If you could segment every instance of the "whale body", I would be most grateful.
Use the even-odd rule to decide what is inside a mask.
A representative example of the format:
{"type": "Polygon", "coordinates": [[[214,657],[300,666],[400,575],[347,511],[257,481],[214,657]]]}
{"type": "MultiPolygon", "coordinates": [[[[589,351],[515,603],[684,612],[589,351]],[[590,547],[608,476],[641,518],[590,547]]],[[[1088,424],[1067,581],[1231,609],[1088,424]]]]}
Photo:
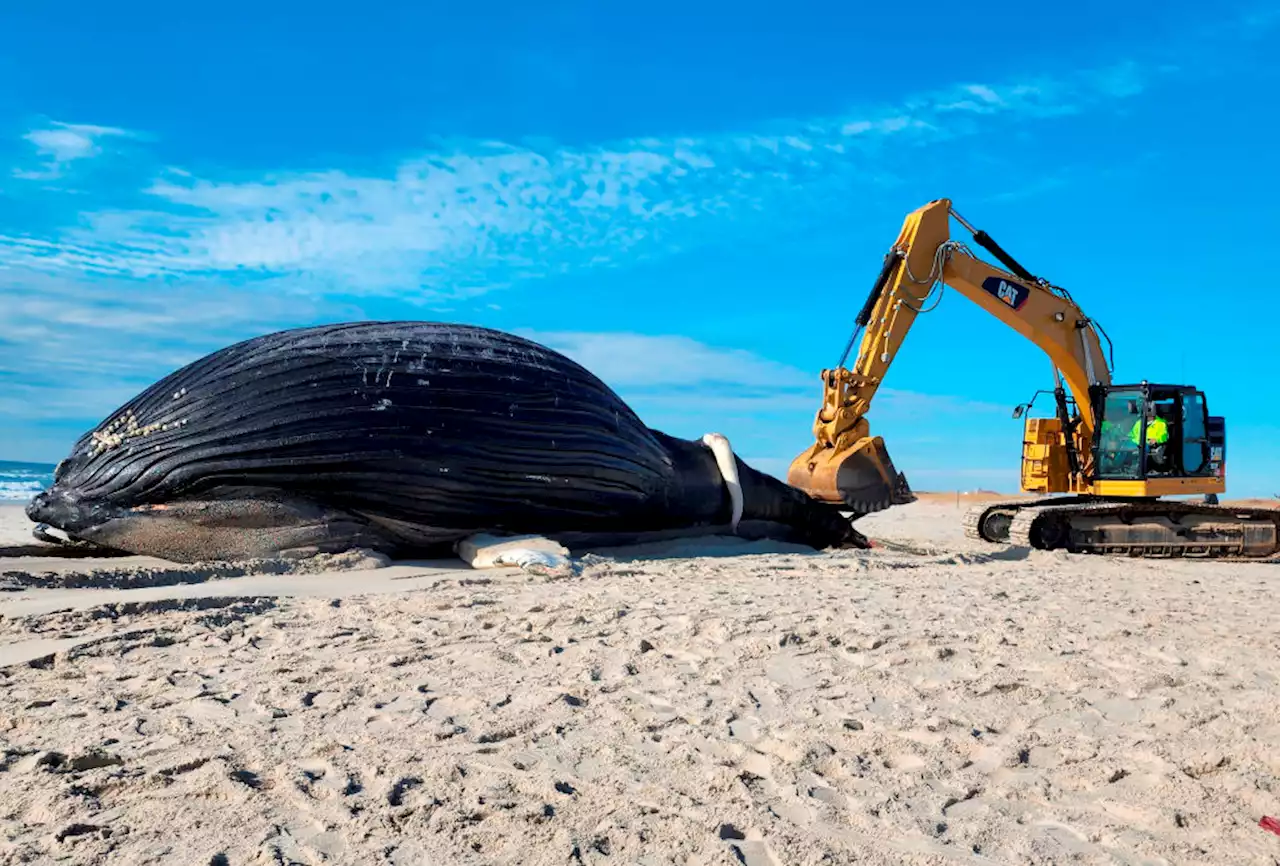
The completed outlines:
{"type": "Polygon", "coordinates": [[[575,361],[535,341],[483,327],[435,322],[396,321],[343,323],[279,331],[236,343],[177,369],[134,397],[79,439],[56,469],[54,483],[26,508],[30,519],[60,529],[76,541],[183,562],[289,556],[367,548],[398,558],[439,555],[478,532],[544,535],[574,548],[668,537],[726,533],[798,542],[818,548],[867,546],[866,540],[839,510],[745,464],[715,435],[688,441],[649,428],[610,387],[575,361]]]}

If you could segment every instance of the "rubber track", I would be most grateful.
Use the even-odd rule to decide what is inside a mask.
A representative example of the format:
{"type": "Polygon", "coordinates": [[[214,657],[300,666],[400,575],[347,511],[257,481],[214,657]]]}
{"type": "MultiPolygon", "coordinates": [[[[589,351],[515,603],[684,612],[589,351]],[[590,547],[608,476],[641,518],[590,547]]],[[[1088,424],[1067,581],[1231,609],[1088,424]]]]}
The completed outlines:
{"type": "Polygon", "coordinates": [[[963,528],[966,536],[972,539],[992,543],[1005,543],[1004,539],[998,541],[986,538],[981,534],[980,527],[982,522],[986,515],[995,510],[1002,510],[1007,509],[1016,512],[1025,508],[1050,506],[1056,503],[1069,503],[1079,501],[1074,497],[1060,497],[1052,499],[1040,501],[1020,499],[989,502],[982,505],[970,508],[963,517],[963,528]]]}
{"type": "Polygon", "coordinates": [[[963,527],[966,537],[975,540],[984,541],[990,543],[998,543],[984,537],[981,533],[980,527],[986,515],[992,511],[1014,503],[996,502],[973,507],[968,510],[963,518],[963,527]]]}
{"type": "MultiPolygon", "coordinates": [[[[1180,516],[1190,514],[1224,517],[1226,521],[1240,523],[1241,519],[1269,521],[1280,527],[1280,511],[1256,508],[1235,508],[1197,503],[1162,500],[1154,502],[1077,502],[1069,504],[1021,504],[1010,526],[1008,544],[1033,547],[1032,537],[1037,521],[1052,514],[1095,515],[1122,511],[1134,516],[1155,515],[1180,516]]],[[[1280,548],[1263,555],[1247,555],[1222,549],[1228,545],[1211,545],[1209,553],[1190,553],[1184,548],[1175,546],[1168,550],[1153,554],[1145,551],[1154,544],[1146,543],[1128,545],[1109,543],[1104,550],[1072,541],[1065,548],[1074,552],[1126,557],[1167,559],[1172,558],[1213,559],[1217,561],[1262,562],[1280,560],[1280,548]]]]}

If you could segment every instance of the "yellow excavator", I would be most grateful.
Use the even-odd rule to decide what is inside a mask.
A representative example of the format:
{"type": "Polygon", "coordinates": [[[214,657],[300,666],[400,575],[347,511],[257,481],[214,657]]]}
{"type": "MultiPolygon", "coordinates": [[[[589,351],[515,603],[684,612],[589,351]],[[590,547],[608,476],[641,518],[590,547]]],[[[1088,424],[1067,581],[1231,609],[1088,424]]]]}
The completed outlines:
{"type": "Polygon", "coordinates": [[[819,499],[845,506],[859,516],[915,500],[904,475],[896,470],[880,436],[871,436],[866,416],[878,389],[918,315],[936,306],[926,306],[937,290],[954,289],[1045,351],[1053,365],[1053,391],[1038,391],[1031,402],[1015,408],[1013,418],[1022,418],[1041,394],[1052,394],[1053,412],[1050,417],[1025,417],[1022,443],[1021,491],[1037,495],[982,504],[964,516],[969,536],[994,543],[1010,543],[1038,548],[1141,557],[1212,557],[1254,559],[1280,556],[1280,511],[1219,505],[1218,494],[1225,492],[1225,419],[1210,415],[1204,393],[1192,386],[1112,383],[1111,341],[1066,290],[1030,273],[984,232],[976,229],[953,209],[949,198],[932,201],[908,215],[855,322],[855,330],[836,368],[822,371],[823,398],[812,429],[816,440],[788,469],[788,483],[819,499]],[[949,236],[952,217],[1008,270],[995,267],[949,236]],[[843,366],[855,344],[863,335],[852,368],[843,366]]]}

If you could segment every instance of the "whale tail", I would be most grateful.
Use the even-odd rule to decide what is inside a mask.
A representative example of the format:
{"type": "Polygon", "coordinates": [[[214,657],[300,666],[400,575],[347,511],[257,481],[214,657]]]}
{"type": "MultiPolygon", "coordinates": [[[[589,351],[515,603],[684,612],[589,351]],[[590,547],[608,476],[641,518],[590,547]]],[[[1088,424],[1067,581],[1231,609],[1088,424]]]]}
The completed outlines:
{"type": "Polygon", "coordinates": [[[916,498],[903,474],[897,471],[881,437],[862,436],[850,448],[839,449],[816,443],[792,462],[788,472],[787,483],[821,501],[838,504],[860,515],[881,511],[893,506],[913,502],[916,498]]]}

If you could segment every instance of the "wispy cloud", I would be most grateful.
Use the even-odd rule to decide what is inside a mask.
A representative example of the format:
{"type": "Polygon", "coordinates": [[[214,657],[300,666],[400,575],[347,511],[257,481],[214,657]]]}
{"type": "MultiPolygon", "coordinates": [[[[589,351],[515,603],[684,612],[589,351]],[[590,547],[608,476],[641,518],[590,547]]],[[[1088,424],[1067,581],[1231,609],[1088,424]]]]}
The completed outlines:
{"type": "MultiPolygon", "coordinates": [[[[742,349],[714,346],[679,335],[646,335],[622,332],[547,332],[525,331],[521,334],[561,352],[594,373],[629,402],[656,413],[662,419],[724,417],[759,418],[770,415],[793,419],[795,429],[804,435],[821,400],[822,386],[818,371],[807,371],[742,349]]],[[[878,392],[871,417],[901,424],[948,415],[991,413],[1007,414],[1007,407],[958,397],[882,388],[878,392]]]]}
{"type": "MultiPolygon", "coordinates": [[[[213,276],[239,280],[269,277],[291,278],[309,291],[401,292],[413,285],[425,297],[474,295],[514,281],[578,268],[607,266],[698,242],[699,232],[817,196],[833,196],[857,182],[874,186],[893,181],[894,156],[907,149],[976,134],[992,123],[1053,118],[1138,94],[1152,73],[1132,63],[1098,70],[1008,83],[965,83],[836,116],[776,121],[742,133],[633,139],[588,148],[527,148],[497,142],[449,141],[378,174],[333,170],[307,173],[281,172],[247,180],[200,176],[173,166],[161,171],[141,190],[119,190],[80,214],[76,225],[46,235],[0,235],[0,263],[54,273],[82,273],[137,278],[213,276]],[[140,199],[144,207],[118,207],[115,202],[140,199]]],[[[95,154],[102,137],[124,133],[107,127],[61,124],[28,135],[49,159],[48,172],[95,154]]]]}
{"type": "Polygon", "coordinates": [[[530,338],[556,349],[581,364],[615,388],[686,388],[692,386],[711,387],[728,385],[772,389],[812,389],[816,378],[791,366],[767,359],[746,350],[714,347],[684,336],[674,335],[648,335],[636,333],[548,332],[522,331],[530,338]]]}
{"type": "Polygon", "coordinates": [[[0,271],[0,419],[62,421],[87,428],[153,381],[211,351],[253,335],[308,322],[363,318],[363,311],[334,302],[312,303],[300,308],[293,297],[275,293],[255,293],[195,282],[168,286],[163,292],[134,291],[132,282],[108,281],[91,285],[55,276],[0,271]]]}
{"type": "Polygon", "coordinates": [[[67,166],[76,161],[98,156],[103,152],[100,139],[112,137],[126,137],[132,134],[120,128],[86,124],[53,122],[46,126],[30,130],[23,137],[34,149],[41,162],[40,167],[36,169],[15,168],[12,173],[16,178],[30,180],[49,180],[61,177],[67,166]]]}

